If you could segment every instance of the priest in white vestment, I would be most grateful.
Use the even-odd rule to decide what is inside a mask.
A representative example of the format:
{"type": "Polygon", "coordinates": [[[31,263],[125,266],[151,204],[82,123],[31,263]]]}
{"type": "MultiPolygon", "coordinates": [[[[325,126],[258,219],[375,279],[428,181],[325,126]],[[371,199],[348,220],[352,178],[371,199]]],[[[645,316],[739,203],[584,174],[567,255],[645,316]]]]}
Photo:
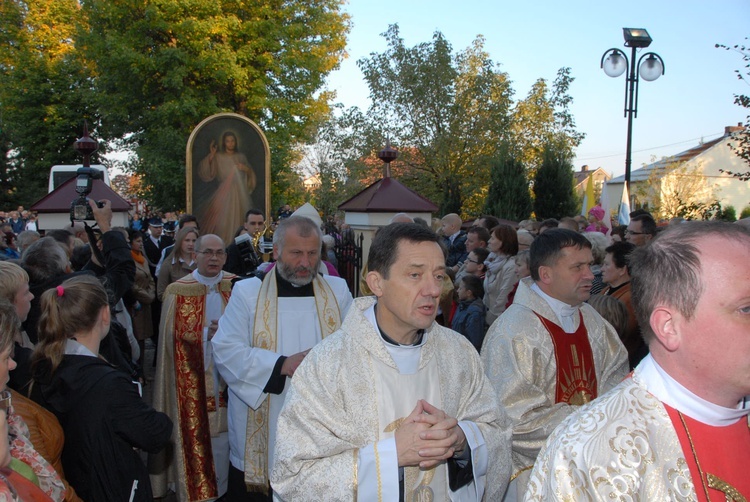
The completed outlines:
{"type": "Polygon", "coordinates": [[[504,493],[510,473],[510,436],[507,419],[484,372],[476,350],[462,335],[434,323],[445,272],[445,258],[435,233],[416,224],[395,223],[382,228],[373,240],[368,261],[367,284],[375,296],[356,299],[340,330],[315,347],[296,371],[285,406],[279,417],[272,484],[276,500],[377,501],[419,500],[452,501],[498,500],[504,493]]]}
{"type": "Polygon", "coordinates": [[[739,501],[750,500],[750,346],[750,232],[740,226],[715,222],[690,222],[671,226],[648,244],[631,253],[632,296],[640,327],[651,352],[628,379],[603,396],[566,419],[549,438],[534,467],[525,500],[531,501],[570,500],[739,501]]]}
{"type": "Polygon", "coordinates": [[[232,500],[250,500],[258,497],[245,498],[245,489],[268,496],[269,478],[273,463],[273,446],[276,435],[276,422],[289,386],[287,382],[309,350],[323,338],[337,329],[353,301],[345,280],[317,274],[320,259],[321,229],[308,217],[294,216],[281,221],[274,234],[274,254],[277,264],[262,280],[252,278],[237,282],[212,343],[216,365],[229,388],[229,424],[230,454],[229,495],[232,500]]]}
{"type": "Polygon", "coordinates": [[[578,233],[565,229],[549,229],[532,242],[530,253],[532,277],[520,280],[513,304],[492,324],[484,340],[481,355],[487,374],[512,422],[513,468],[506,500],[520,500],[524,495],[529,474],[541,447],[560,422],[579,407],[619,384],[628,372],[627,353],[613,327],[585,302],[589,297],[593,276],[589,267],[593,260],[590,242],[578,233]]]}

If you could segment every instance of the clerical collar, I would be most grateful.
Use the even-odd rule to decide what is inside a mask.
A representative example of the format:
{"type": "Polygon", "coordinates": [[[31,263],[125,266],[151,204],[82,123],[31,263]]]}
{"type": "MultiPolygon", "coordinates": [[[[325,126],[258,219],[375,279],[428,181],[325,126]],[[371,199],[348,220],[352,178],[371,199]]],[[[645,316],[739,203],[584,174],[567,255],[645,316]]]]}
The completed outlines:
{"type": "Polygon", "coordinates": [[[385,333],[377,322],[377,303],[373,306],[373,310],[375,317],[375,322],[379,332],[381,336],[385,342],[391,345],[405,347],[420,346],[423,341],[425,330],[423,329],[417,331],[417,339],[414,343],[408,344],[402,344],[396,341],[391,338],[385,333]]]}
{"type": "Polygon", "coordinates": [[[280,274],[277,267],[274,267],[274,272],[276,275],[278,297],[314,297],[314,290],[312,282],[302,286],[295,285],[283,278],[280,274]]]}
{"type": "Polygon", "coordinates": [[[197,269],[192,272],[193,278],[200,283],[206,286],[210,287],[214,286],[219,283],[220,283],[223,277],[223,271],[220,271],[216,276],[212,277],[207,277],[200,274],[197,269]]]}
{"type": "Polygon", "coordinates": [[[547,294],[540,288],[535,281],[530,288],[546,301],[550,307],[558,317],[560,320],[564,317],[571,317],[578,311],[579,305],[573,306],[554,298],[547,294]]]}
{"type": "Polygon", "coordinates": [[[653,395],[665,404],[696,420],[711,426],[718,427],[729,426],[746,417],[750,412],[750,404],[747,399],[738,403],[738,408],[727,408],[710,402],[696,395],[670,376],[649,354],[645,357],[634,371],[633,378],[642,385],[653,395]]]}

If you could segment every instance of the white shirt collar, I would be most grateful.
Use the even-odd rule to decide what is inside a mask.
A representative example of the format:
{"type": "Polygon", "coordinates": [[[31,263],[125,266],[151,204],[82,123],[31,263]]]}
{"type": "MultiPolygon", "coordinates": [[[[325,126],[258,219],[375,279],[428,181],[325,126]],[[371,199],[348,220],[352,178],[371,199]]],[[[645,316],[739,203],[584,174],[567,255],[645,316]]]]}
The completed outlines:
{"type": "Polygon", "coordinates": [[[644,386],[653,395],[665,404],[696,420],[711,426],[718,427],[730,426],[750,414],[750,404],[747,399],[740,402],[736,408],[728,408],[709,402],[690,391],[669,375],[649,354],[641,362],[634,371],[633,378],[644,386]]]}
{"type": "MultiPolygon", "coordinates": [[[[574,316],[579,310],[579,306],[572,306],[555,298],[554,298],[547,294],[540,288],[536,282],[533,282],[530,288],[535,292],[543,299],[544,299],[556,315],[565,329],[567,326],[572,318],[575,324],[574,316]]],[[[575,330],[569,331],[566,329],[566,332],[571,332],[575,330]]]]}
{"type": "MultiPolygon", "coordinates": [[[[425,332],[419,345],[395,345],[388,343],[379,335],[381,341],[393,359],[398,369],[400,374],[414,374],[418,371],[422,348],[426,342],[428,334],[425,332]]],[[[380,335],[380,330],[377,324],[375,313],[375,303],[363,312],[364,317],[369,320],[376,332],[380,335]]]]}
{"type": "Polygon", "coordinates": [[[207,277],[200,274],[197,269],[192,272],[193,278],[205,286],[212,287],[221,282],[223,278],[223,271],[220,271],[216,276],[212,277],[207,277]]]}
{"type": "Polygon", "coordinates": [[[93,353],[90,349],[73,339],[67,339],[64,352],[67,355],[82,355],[94,357],[98,357],[98,355],[93,353]]]}

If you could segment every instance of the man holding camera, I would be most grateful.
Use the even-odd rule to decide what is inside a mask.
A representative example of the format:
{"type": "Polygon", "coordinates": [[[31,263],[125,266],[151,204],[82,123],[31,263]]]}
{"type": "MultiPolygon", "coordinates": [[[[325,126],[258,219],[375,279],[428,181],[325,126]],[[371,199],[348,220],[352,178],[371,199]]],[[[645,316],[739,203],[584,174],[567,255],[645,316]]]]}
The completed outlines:
{"type": "Polygon", "coordinates": [[[247,232],[247,237],[243,236],[239,236],[227,248],[227,258],[223,269],[240,277],[244,277],[252,275],[262,261],[262,256],[260,250],[254,247],[253,242],[257,237],[265,229],[265,219],[263,214],[260,210],[251,208],[246,214],[244,228],[247,232]]]}

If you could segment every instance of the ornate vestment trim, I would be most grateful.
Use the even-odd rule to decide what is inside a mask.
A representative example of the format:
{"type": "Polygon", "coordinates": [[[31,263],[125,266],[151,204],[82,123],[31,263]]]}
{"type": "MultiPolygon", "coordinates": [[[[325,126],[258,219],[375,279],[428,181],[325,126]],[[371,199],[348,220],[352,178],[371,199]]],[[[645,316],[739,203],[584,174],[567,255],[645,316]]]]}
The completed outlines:
{"type": "Polygon", "coordinates": [[[597,380],[592,349],[589,340],[582,312],[579,311],[579,328],[573,333],[567,333],[558,325],[534,312],[550,335],[553,344],[557,370],[556,387],[556,403],[565,403],[573,405],[584,405],[597,397],[597,380]]]}
{"type": "MultiPolygon", "coordinates": [[[[254,490],[268,493],[269,485],[268,452],[270,396],[266,397],[257,411],[248,406],[245,452],[245,482],[254,490]]],[[[272,271],[264,279],[258,293],[254,323],[252,343],[254,347],[275,352],[277,348],[278,306],[278,288],[276,278],[276,273],[272,271]]],[[[314,298],[322,339],[333,333],[340,327],[341,317],[339,306],[333,291],[324,279],[317,275],[313,279],[314,298]]]]}

